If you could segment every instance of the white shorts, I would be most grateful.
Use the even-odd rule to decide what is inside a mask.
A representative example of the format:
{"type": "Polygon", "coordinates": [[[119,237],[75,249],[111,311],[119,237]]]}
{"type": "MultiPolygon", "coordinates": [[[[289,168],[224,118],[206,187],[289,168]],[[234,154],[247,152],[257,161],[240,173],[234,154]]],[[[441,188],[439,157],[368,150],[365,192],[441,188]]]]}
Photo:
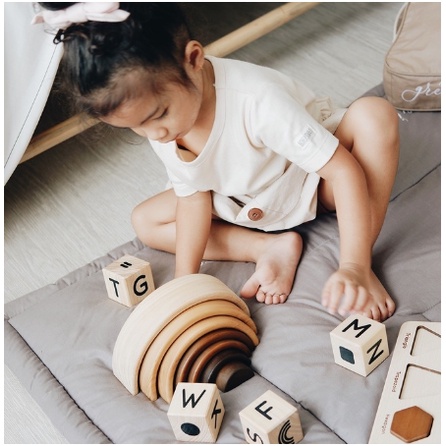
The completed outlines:
{"type": "Polygon", "coordinates": [[[348,108],[336,108],[333,103],[331,97],[325,97],[323,98],[318,98],[316,101],[317,106],[319,107],[319,111],[320,115],[319,123],[331,133],[334,134],[343,118],[348,108]]]}

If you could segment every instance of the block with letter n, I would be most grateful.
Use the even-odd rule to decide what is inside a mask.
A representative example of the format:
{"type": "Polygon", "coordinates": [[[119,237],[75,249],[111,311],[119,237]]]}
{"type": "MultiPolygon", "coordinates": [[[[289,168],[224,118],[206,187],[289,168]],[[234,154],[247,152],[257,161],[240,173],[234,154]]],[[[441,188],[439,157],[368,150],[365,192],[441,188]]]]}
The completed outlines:
{"type": "Polygon", "coordinates": [[[225,411],[221,398],[220,393],[216,385],[212,383],[179,383],[176,388],[167,414],[174,433],[177,440],[182,441],[186,441],[208,443],[216,441],[221,425],[225,411]]]}
{"type": "Polygon", "coordinates": [[[299,415],[297,409],[272,391],[268,390],[239,413],[240,418],[247,443],[278,444],[292,444],[297,443],[303,438],[303,434],[299,415]]]}
{"type": "Polygon", "coordinates": [[[107,293],[109,298],[122,304],[128,307],[136,306],[155,289],[151,267],[149,262],[129,255],[125,255],[102,269],[107,293]]]}
{"type": "Polygon", "coordinates": [[[335,328],[330,334],[334,358],[336,363],[365,377],[389,356],[388,342],[385,325],[362,315],[351,315],[335,328]]]}

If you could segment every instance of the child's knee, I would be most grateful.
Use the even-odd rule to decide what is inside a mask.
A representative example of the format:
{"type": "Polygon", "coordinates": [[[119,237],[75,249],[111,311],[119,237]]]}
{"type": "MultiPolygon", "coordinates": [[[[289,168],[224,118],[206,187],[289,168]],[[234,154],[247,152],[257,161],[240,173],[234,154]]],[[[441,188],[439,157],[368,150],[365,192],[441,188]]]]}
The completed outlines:
{"type": "Polygon", "coordinates": [[[131,223],[138,238],[146,245],[151,246],[152,242],[152,236],[156,223],[154,219],[155,213],[149,199],[141,203],[134,208],[131,214],[131,223]]]}
{"type": "Polygon", "coordinates": [[[378,109],[376,114],[378,120],[383,124],[381,124],[384,129],[386,129],[386,133],[391,134],[398,139],[399,131],[399,120],[397,112],[395,108],[385,99],[381,99],[379,103],[378,109]]]}
{"type": "Polygon", "coordinates": [[[146,200],[136,206],[131,213],[131,222],[137,236],[144,244],[153,248],[158,246],[160,234],[159,229],[166,225],[175,221],[176,203],[176,198],[173,190],[165,191],[146,200]]]}
{"type": "Polygon", "coordinates": [[[136,206],[133,210],[131,214],[131,223],[135,231],[138,236],[139,237],[142,230],[147,223],[145,216],[146,214],[145,210],[145,206],[146,202],[143,202],[136,206]]]}
{"type": "Polygon", "coordinates": [[[398,115],[394,107],[384,98],[372,97],[368,97],[357,100],[354,104],[362,109],[361,111],[369,126],[375,126],[375,131],[381,131],[385,133],[398,133],[398,115]]]}
{"type": "Polygon", "coordinates": [[[399,118],[396,110],[387,100],[381,99],[380,108],[377,113],[384,142],[384,145],[389,153],[389,156],[397,160],[399,156],[399,118]]]}

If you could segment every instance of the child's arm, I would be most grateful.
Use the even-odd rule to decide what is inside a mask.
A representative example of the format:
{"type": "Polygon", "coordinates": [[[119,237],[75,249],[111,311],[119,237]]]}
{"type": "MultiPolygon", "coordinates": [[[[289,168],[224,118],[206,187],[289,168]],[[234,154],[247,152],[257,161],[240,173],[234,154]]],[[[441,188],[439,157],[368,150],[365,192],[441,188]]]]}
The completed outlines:
{"type": "Polygon", "coordinates": [[[318,173],[323,178],[331,185],[335,202],[340,234],[340,249],[339,270],[329,278],[324,287],[322,295],[322,303],[332,312],[338,311],[344,315],[353,310],[360,311],[369,300],[369,282],[371,263],[371,254],[372,244],[371,237],[370,206],[366,180],[363,170],[350,152],[340,144],[332,158],[318,173]]]}
{"type": "Polygon", "coordinates": [[[204,252],[209,235],[212,218],[212,198],[210,192],[198,192],[190,196],[184,197],[179,197],[176,212],[176,266],[175,277],[182,276],[188,274],[194,274],[199,272],[201,262],[203,258],[204,252]]]}

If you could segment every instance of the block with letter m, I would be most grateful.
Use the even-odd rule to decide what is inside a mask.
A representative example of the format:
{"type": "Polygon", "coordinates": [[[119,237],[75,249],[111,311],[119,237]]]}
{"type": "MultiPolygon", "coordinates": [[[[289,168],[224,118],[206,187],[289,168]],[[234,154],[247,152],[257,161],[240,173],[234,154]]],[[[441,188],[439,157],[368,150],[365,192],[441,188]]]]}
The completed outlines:
{"type": "Polygon", "coordinates": [[[389,352],[388,343],[385,325],[381,323],[360,315],[351,315],[334,329],[330,334],[334,358],[336,363],[365,377],[389,356],[389,352]]]}

